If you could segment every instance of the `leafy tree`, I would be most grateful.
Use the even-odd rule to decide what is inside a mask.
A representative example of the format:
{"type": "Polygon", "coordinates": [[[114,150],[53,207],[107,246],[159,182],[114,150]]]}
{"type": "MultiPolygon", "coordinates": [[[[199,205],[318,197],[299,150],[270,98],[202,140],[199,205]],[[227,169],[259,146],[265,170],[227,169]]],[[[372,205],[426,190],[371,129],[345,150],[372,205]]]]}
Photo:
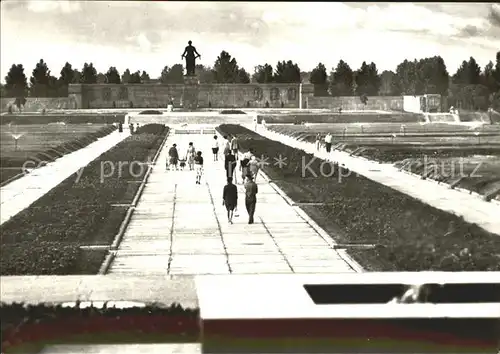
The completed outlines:
{"type": "Polygon", "coordinates": [[[453,83],[455,84],[472,85],[476,85],[480,84],[481,80],[481,69],[474,58],[470,57],[469,61],[463,61],[461,66],[457,70],[457,71],[453,76],[453,83]]]}
{"type": "Polygon", "coordinates": [[[36,65],[33,71],[30,80],[30,96],[35,97],[51,97],[57,94],[57,79],[51,75],[50,71],[47,65],[42,58],[36,65]]]}
{"type": "Polygon", "coordinates": [[[206,67],[200,64],[196,64],[195,71],[199,79],[200,83],[209,84],[213,83],[215,80],[213,69],[209,67],[206,67]]]}
{"type": "Polygon", "coordinates": [[[98,73],[97,76],[97,83],[99,84],[103,84],[107,83],[107,79],[106,75],[102,73],[98,73]]]}
{"type": "Polygon", "coordinates": [[[395,84],[396,90],[399,94],[404,95],[417,95],[417,83],[418,79],[417,70],[417,60],[411,61],[405,60],[397,66],[396,71],[396,79],[395,84]]]}
{"type": "Polygon", "coordinates": [[[24,68],[22,64],[13,64],[10,69],[5,79],[5,93],[6,97],[15,97],[16,99],[15,103],[19,109],[25,104],[28,91],[27,77],[24,72],[24,68]]]}
{"type": "Polygon", "coordinates": [[[282,61],[277,63],[275,72],[274,77],[274,81],[278,83],[301,83],[301,72],[299,66],[295,64],[290,60],[287,61],[282,61]]]}
{"type": "Polygon", "coordinates": [[[93,84],[97,83],[97,72],[92,63],[84,63],[84,66],[81,73],[81,83],[86,84],[93,84]]]}
{"type": "Polygon", "coordinates": [[[182,65],[180,64],[176,64],[171,67],[171,68],[167,66],[164,67],[161,74],[160,81],[164,84],[180,84],[184,83],[184,69],[182,65]]]}
{"type": "Polygon", "coordinates": [[[327,73],[326,68],[323,63],[319,63],[316,68],[313,69],[310,77],[310,81],[314,86],[314,96],[328,96],[328,77],[327,73]]]}
{"type": "Polygon", "coordinates": [[[355,90],[353,90],[353,84],[355,84],[353,72],[348,64],[342,60],[340,60],[335,69],[331,71],[330,78],[330,91],[331,95],[336,96],[351,96],[355,90]]]}
{"type": "Polygon", "coordinates": [[[274,81],[273,74],[273,67],[267,63],[263,65],[259,65],[254,68],[254,73],[252,76],[253,81],[257,82],[258,83],[270,83],[274,81]]]}
{"type": "Polygon", "coordinates": [[[62,85],[66,85],[66,86],[72,83],[74,83],[75,76],[76,76],[75,70],[73,70],[72,66],[70,63],[66,62],[62,69],[61,68],[59,80],[62,85]]]}
{"type": "Polygon", "coordinates": [[[239,68],[237,76],[237,83],[246,84],[250,83],[250,76],[248,72],[243,68],[239,68]]]}
{"type": "Polygon", "coordinates": [[[312,73],[311,71],[306,72],[302,71],[300,75],[301,75],[301,82],[304,83],[308,83],[312,82],[310,80],[312,73]]]}
{"type": "Polygon", "coordinates": [[[449,82],[449,76],[443,59],[439,56],[421,59],[417,62],[414,62],[416,75],[416,80],[414,84],[415,94],[421,95],[426,94],[436,94],[447,95],[449,82]]]}
{"type": "Polygon", "coordinates": [[[236,59],[231,57],[229,53],[225,51],[222,51],[216,60],[214,64],[213,70],[214,74],[215,82],[220,83],[234,83],[238,81],[239,73],[239,68],[236,59]]]}
{"type": "Polygon", "coordinates": [[[356,93],[360,96],[364,95],[369,96],[374,96],[378,95],[380,84],[380,80],[376,66],[373,62],[369,64],[363,62],[360,68],[356,73],[355,80],[357,88],[356,93]]]}
{"type": "Polygon", "coordinates": [[[120,74],[116,68],[117,67],[111,67],[109,68],[105,75],[107,80],[107,83],[112,84],[120,84],[121,82],[120,74]]]}
{"type": "Polygon", "coordinates": [[[448,104],[460,108],[470,110],[485,110],[489,107],[490,92],[486,86],[481,85],[454,84],[450,86],[450,90],[448,98],[448,104]]]}
{"type": "Polygon", "coordinates": [[[396,75],[393,71],[384,70],[380,76],[380,84],[379,95],[384,96],[392,96],[397,94],[395,85],[396,75]]]}
{"type": "Polygon", "coordinates": [[[78,69],[74,69],[73,72],[73,79],[71,83],[76,84],[81,83],[82,74],[81,73],[78,69]]]}
{"type": "Polygon", "coordinates": [[[144,83],[150,80],[150,76],[149,75],[146,71],[142,71],[142,73],[140,77],[141,78],[141,82],[144,83]]]}
{"type": "Polygon", "coordinates": [[[130,78],[129,83],[132,84],[138,84],[142,83],[141,78],[141,72],[139,71],[137,71],[130,75],[130,78]]]}
{"type": "Polygon", "coordinates": [[[497,91],[500,90],[500,51],[496,53],[496,61],[495,68],[493,74],[496,84],[496,89],[497,91]]]}
{"type": "Polygon", "coordinates": [[[130,70],[127,68],[122,75],[121,79],[122,83],[124,83],[125,84],[130,82],[131,74],[130,70]]]}

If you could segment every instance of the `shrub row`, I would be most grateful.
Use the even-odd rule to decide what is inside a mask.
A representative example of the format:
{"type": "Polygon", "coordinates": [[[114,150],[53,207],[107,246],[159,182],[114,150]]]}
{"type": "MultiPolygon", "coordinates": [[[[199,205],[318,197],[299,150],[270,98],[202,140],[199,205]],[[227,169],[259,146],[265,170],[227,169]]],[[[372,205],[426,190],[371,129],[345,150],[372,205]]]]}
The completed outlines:
{"type": "Polygon", "coordinates": [[[192,342],[198,339],[199,333],[199,309],[186,309],[177,304],[166,307],[160,304],[148,304],[144,307],[121,308],[109,307],[105,304],[102,308],[94,307],[79,308],[79,304],[74,307],[63,307],[59,305],[37,304],[39,305],[8,304],[2,303],[0,307],[2,322],[2,353],[19,352],[39,352],[46,343],[71,344],[75,342],[81,345],[83,336],[87,336],[89,344],[112,342],[114,344],[120,343],[161,342],[192,342]]]}
{"type": "Polygon", "coordinates": [[[112,205],[131,203],[147,170],[147,164],[139,164],[152,160],[169,130],[165,125],[156,124],[151,127],[144,126],[138,133],[126,139],[79,171],[68,178],[19,214],[0,226],[1,238],[1,275],[81,274],[82,272],[97,273],[100,263],[93,256],[91,264],[83,264],[85,260],[78,246],[85,245],[110,245],[126,213],[126,208],[112,205]],[[62,257],[63,253],[72,255],[62,257]],[[39,251],[39,256],[34,256],[39,251]]]}
{"type": "Polygon", "coordinates": [[[117,113],[97,114],[92,114],[19,114],[9,114],[0,116],[0,124],[3,125],[11,123],[20,125],[35,124],[44,124],[60,122],[64,122],[67,124],[83,124],[87,123],[102,124],[109,124],[121,122],[123,123],[125,118],[126,113],[117,113]]]}
{"type": "Polygon", "coordinates": [[[238,125],[221,125],[216,129],[223,135],[238,136],[243,150],[252,149],[257,156],[266,156],[272,158],[280,155],[286,158],[287,165],[283,168],[271,164],[264,166],[264,170],[274,182],[284,190],[293,201],[300,203],[326,203],[322,205],[309,205],[302,208],[339,243],[376,244],[376,248],[348,251],[363,267],[369,270],[388,271],[414,271],[431,270],[454,271],[464,270],[473,271],[500,270],[500,237],[445,211],[439,210],[398,191],[365,178],[337,165],[328,164],[333,170],[333,176],[328,168],[323,166],[323,170],[331,176],[320,174],[323,161],[303,151],[263,137],[252,131],[238,125]],[[307,164],[311,170],[303,168],[307,164]]]}
{"type": "Polygon", "coordinates": [[[346,112],[348,113],[317,113],[295,114],[258,114],[258,121],[260,123],[264,119],[267,124],[300,124],[304,122],[311,123],[407,123],[424,121],[423,115],[419,114],[404,113],[384,114],[376,114],[372,113],[368,114],[352,113],[346,112]]]}

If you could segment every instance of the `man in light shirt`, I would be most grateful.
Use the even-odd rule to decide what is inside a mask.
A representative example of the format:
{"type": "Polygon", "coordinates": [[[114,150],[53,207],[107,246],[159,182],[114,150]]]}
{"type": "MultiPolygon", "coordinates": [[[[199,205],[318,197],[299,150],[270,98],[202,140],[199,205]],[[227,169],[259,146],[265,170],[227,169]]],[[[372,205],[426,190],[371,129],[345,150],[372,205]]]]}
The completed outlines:
{"type": "Polygon", "coordinates": [[[218,161],[219,145],[219,143],[217,135],[214,135],[212,145],[212,149],[214,161],[218,161]]]}
{"type": "Polygon", "coordinates": [[[326,152],[329,153],[331,152],[332,143],[333,139],[333,135],[332,137],[331,133],[327,133],[327,135],[325,137],[325,144],[326,152]]]}

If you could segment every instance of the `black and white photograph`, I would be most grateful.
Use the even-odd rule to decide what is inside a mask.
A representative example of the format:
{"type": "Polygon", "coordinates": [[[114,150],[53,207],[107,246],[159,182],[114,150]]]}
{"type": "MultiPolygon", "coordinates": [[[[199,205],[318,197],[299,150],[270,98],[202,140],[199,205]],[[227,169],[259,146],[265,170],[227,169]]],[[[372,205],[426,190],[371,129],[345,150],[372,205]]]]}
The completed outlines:
{"type": "Polygon", "coordinates": [[[361,353],[365,354],[456,353],[500,354],[500,3],[461,2],[151,1],[3,0],[0,4],[0,242],[1,354],[72,354],[361,353]]]}

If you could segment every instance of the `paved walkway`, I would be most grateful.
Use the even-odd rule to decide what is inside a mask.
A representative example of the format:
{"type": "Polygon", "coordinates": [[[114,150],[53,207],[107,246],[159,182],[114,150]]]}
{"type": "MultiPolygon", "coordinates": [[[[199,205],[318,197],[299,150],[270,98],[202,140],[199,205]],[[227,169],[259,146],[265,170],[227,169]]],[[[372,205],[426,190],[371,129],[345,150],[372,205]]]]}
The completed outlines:
{"type": "Polygon", "coordinates": [[[96,141],[81,149],[61,157],[45,166],[41,167],[26,175],[8,184],[0,189],[1,224],[2,224],[29,206],[74,173],[94,160],[130,135],[126,130],[122,133],[114,132],[96,141]]]}
{"type": "Polygon", "coordinates": [[[312,153],[316,156],[323,159],[329,158],[342,164],[352,171],[375,181],[393,188],[434,207],[461,216],[467,221],[476,224],[489,231],[500,235],[500,205],[482,200],[480,197],[461,192],[429,180],[424,180],[398,170],[391,164],[382,164],[351,156],[347,153],[335,150],[329,155],[325,151],[317,152],[313,143],[302,142],[290,137],[263,129],[259,129],[259,133],[271,139],[280,141],[285,144],[312,153]]]}
{"type": "Polygon", "coordinates": [[[147,183],[109,271],[110,274],[171,274],[175,275],[200,274],[307,273],[350,272],[354,271],[344,259],[344,255],[331,247],[332,240],[324,238],[279,195],[272,185],[259,176],[257,180],[259,191],[255,218],[256,223],[249,226],[243,199],[243,186],[239,185],[239,215],[231,226],[227,221],[226,211],[222,204],[222,192],[225,181],[222,158],[217,162],[213,161],[211,150],[212,134],[173,134],[169,139],[147,183]],[[165,164],[168,150],[173,143],[180,147],[179,151],[182,155],[191,140],[196,148],[202,151],[205,159],[205,175],[200,186],[195,184],[195,173],[191,171],[165,171],[165,164]]]}

